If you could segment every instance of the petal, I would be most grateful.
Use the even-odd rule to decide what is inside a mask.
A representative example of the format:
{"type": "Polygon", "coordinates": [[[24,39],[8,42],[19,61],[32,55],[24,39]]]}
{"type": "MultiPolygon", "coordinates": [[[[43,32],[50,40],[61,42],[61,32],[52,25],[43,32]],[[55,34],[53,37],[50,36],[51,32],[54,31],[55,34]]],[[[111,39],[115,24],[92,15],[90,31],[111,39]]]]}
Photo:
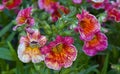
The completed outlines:
{"type": "Polygon", "coordinates": [[[27,22],[30,26],[34,26],[35,22],[34,18],[29,18],[28,17],[27,22]]]}
{"type": "Polygon", "coordinates": [[[58,35],[56,38],[56,42],[62,42],[63,41],[63,37],[58,35]]]}
{"type": "Polygon", "coordinates": [[[40,47],[44,46],[46,44],[47,40],[48,39],[44,36],[40,36],[39,40],[38,41],[40,45],[40,47]]]}
{"type": "Polygon", "coordinates": [[[32,33],[28,33],[27,31],[27,35],[31,43],[33,41],[38,41],[38,40],[40,37],[40,33],[38,29],[32,29],[30,30],[34,32],[32,33]]]}
{"type": "Polygon", "coordinates": [[[24,54],[25,48],[25,43],[21,43],[20,45],[19,43],[17,54],[18,52],[18,57],[22,62],[26,63],[30,62],[30,58],[31,59],[29,55],[28,54],[24,54]]]}
{"type": "Polygon", "coordinates": [[[0,4],[0,12],[4,10],[5,6],[0,4]]]}
{"type": "Polygon", "coordinates": [[[26,63],[30,62],[31,59],[29,55],[28,54],[24,54],[20,57],[19,58],[22,62],[26,63]]]}
{"type": "Polygon", "coordinates": [[[59,62],[53,62],[47,59],[45,59],[45,63],[48,68],[56,70],[60,70],[61,68],[58,63],[59,62]]]}
{"type": "Polygon", "coordinates": [[[94,49],[88,49],[83,47],[83,50],[86,55],[91,56],[95,56],[97,53],[96,49],[92,48],[94,49]]]}
{"type": "Polygon", "coordinates": [[[71,45],[67,46],[65,48],[65,54],[67,55],[67,59],[73,61],[75,61],[77,56],[77,51],[75,46],[71,45]]]}
{"type": "Polygon", "coordinates": [[[25,43],[20,43],[18,47],[18,51],[16,52],[18,52],[18,56],[22,56],[22,55],[25,50],[25,43]]]}
{"type": "Polygon", "coordinates": [[[41,52],[42,54],[46,54],[50,52],[51,51],[49,47],[48,49],[48,46],[45,46],[41,48],[41,52]]]}
{"type": "Polygon", "coordinates": [[[64,65],[64,68],[67,68],[71,66],[73,62],[69,60],[68,59],[64,65]]]}
{"type": "Polygon", "coordinates": [[[32,62],[34,63],[38,63],[44,60],[45,58],[45,56],[43,55],[34,55],[36,56],[32,56],[32,62]]]}
{"type": "Polygon", "coordinates": [[[82,0],[72,0],[73,2],[73,3],[77,4],[81,4],[82,2],[82,0]]]}
{"type": "Polygon", "coordinates": [[[44,9],[44,3],[43,5],[44,1],[45,0],[38,0],[38,5],[40,9],[44,9]]]}
{"type": "Polygon", "coordinates": [[[28,44],[29,42],[29,40],[27,36],[21,36],[20,41],[20,43],[23,43],[28,44]]]}
{"type": "Polygon", "coordinates": [[[74,43],[74,39],[71,37],[65,37],[64,40],[66,44],[73,44],[74,43]]]}

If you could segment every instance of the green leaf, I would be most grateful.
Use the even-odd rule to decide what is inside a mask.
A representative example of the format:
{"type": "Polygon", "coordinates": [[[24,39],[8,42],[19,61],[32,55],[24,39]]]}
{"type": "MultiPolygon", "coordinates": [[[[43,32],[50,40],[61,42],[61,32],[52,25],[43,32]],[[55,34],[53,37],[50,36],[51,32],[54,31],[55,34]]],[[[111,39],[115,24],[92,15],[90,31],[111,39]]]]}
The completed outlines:
{"type": "Polygon", "coordinates": [[[14,37],[16,33],[17,32],[12,32],[6,40],[7,41],[11,42],[14,37]]]}
{"type": "Polygon", "coordinates": [[[4,28],[0,31],[0,37],[1,37],[12,27],[13,23],[12,21],[10,24],[9,24],[4,28]]]}
{"type": "Polygon", "coordinates": [[[109,53],[107,53],[107,56],[106,56],[104,65],[102,69],[101,74],[107,74],[108,65],[109,61],[109,53]]]}
{"type": "Polygon", "coordinates": [[[5,48],[0,48],[0,58],[3,59],[12,61],[16,60],[12,57],[12,54],[11,54],[9,49],[5,48]]]}
{"type": "Polygon", "coordinates": [[[90,74],[88,73],[95,71],[93,70],[97,70],[95,69],[100,65],[95,65],[91,67],[86,70],[86,74],[90,74]]]}
{"type": "Polygon", "coordinates": [[[18,59],[17,55],[14,48],[12,46],[10,42],[8,42],[8,45],[13,58],[17,61],[18,59]]]}

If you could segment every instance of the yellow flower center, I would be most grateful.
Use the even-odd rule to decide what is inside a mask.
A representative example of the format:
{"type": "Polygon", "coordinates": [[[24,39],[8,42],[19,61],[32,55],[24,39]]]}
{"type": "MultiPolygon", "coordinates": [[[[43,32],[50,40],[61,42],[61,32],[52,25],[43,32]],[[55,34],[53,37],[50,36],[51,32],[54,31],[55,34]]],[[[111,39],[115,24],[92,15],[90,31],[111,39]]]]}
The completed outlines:
{"type": "Polygon", "coordinates": [[[80,21],[80,26],[83,30],[85,34],[88,34],[95,28],[94,23],[95,22],[92,22],[90,18],[85,18],[84,20],[80,21]]]}
{"type": "Polygon", "coordinates": [[[56,1],[54,0],[43,0],[45,1],[45,5],[48,6],[52,3],[56,1]]]}
{"type": "Polygon", "coordinates": [[[26,18],[24,17],[20,17],[19,16],[18,23],[22,24],[26,22],[26,18]]]}
{"type": "Polygon", "coordinates": [[[7,6],[13,4],[14,0],[8,0],[6,3],[7,6]]]}
{"type": "Polygon", "coordinates": [[[26,47],[26,50],[25,48],[24,54],[27,54],[31,56],[40,55],[41,53],[38,47],[33,48],[29,46],[30,47],[26,47]]]}
{"type": "Polygon", "coordinates": [[[56,53],[60,53],[63,49],[63,44],[59,43],[61,44],[59,44],[52,48],[52,51],[56,53]]]}
{"type": "Polygon", "coordinates": [[[96,46],[99,42],[98,38],[96,37],[98,36],[94,36],[92,40],[90,41],[89,42],[90,45],[92,46],[96,46]]]}

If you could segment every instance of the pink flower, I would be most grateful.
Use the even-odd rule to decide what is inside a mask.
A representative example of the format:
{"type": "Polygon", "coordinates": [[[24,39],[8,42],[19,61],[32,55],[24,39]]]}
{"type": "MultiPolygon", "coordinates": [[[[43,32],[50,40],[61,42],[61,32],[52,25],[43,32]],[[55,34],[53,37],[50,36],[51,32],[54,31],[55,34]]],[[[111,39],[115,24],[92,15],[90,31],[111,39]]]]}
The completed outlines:
{"type": "Polygon", "coordinates": [[[82,2],[82,0],[72,0],[73,2],[73,3],[77,4],[81,4],[82,2]]]}
{"type": "Polygon", "coordinates": [[[110,0],[87,0],[87,1],[92,3],[92,7],[96,9],[104,8],[106,3],[110,2],[108,1],[110,0]]]}
{"type": "Polygon", "coordinates": [[[52,21],[54,22],[58,20],[58,18],[60,18],[61,17],[61,12],[65,14],[68,14],[69,13],[69,9],[64,7],[64,6],[60,5],[58,2],[56,2],[54,0],[38,0],[38,5],[40,9],[44,9],[46,11],[51,14],[52,21]],[[60,11],[62,11],[60,12],[60,11]]]}
{"type": "Polygon", "coordinates": [[[97,32],[94,36],[92,40],[88,41],[84,41],[83,51],[86,52],[84,53],[90,56],[95,56],[98,52],[103,51],[107,48],[108,45],[107,38],[103,33],[99,32],[97,32]]]}
{"type": "Polygon", "coordinates": [[[82,40],[86,40],[87,41],[91,40],[96,32],[100,31],[100,24],[94,15],[90,14],[88,14],[90,13],[85,10],[82,10],[82,13],[81,14],[77,14],[77,16],[76,16],[78,19],[78,24],[77,29],[80,34],[80,39],[82,40]]]}
{"type": "Polygon", "coordinates": [[[60,70],[62,67],[66,68],[71,66],[73,61],[75,60],[77,55],[77,51],[74,45],[73,44],[74,41],[72,37],[67,37],[57,36],[56,40],[49,43],[49,45],[42,48],[42,52],[45,54],[46,54],[45,60],[44,60],[46,65],[47,65],[48,68],[56,70],[60,70]]]}
{"type": "Polygon", "coordinates": [[[53,0],[38,0],[38,5],[40,9],[44,9],[46,11],[50,13],[53,13],[55,8],[58,8],[56,7],[60,4],[58,3],[53,0]]]}
{"type": "Polygon", "coordinates": [[[119,6],[120,8],[120,2],[111,2],[113,3],[109,3],[105,5],[105,9],[107,14],[107,19],[113,20],[113,18],[116,22],[120,22],[120,11],[119,6]]]}
{"type": "Polygon", "coordinates": [[[45,57],[41,52],[41,46],[42,48],[45,44],[47,40],[45,36],[41,35],[40,36],[39,30],[34,29],[36,30],[31,30],[31,32],[27,32],[27,36],[22,36],[20,39],[20,43],[18,47],[18,57],[22,62],[27,63],[31,61],[34,63],[38,63],[42,61],[42,59],[43,61],[45,57]]]}
{"type": "Polygon", "coordinates": [[[28,24],[28,26],[33,26],[35,22],[33,17],[31,16],[32,12],[32,7],[28,7],[28,8],[21,10],[19,12],[16,18],[17,24],[18,25],[14,27],[14,30],[16,30],[16,28],[25,24],[28,24]]]}
{"type": "Polygon", "coordinates": [[[14,9],[19,6],[22,2],[22,0],[2,0],[2,4],[8,9],[11,10],[9,9],[14,9]]]}
{"type": "Polygon", "coordinates": [[[5,7],[4,5],[0,5],[0,11],[3,11],[5,7]]]}

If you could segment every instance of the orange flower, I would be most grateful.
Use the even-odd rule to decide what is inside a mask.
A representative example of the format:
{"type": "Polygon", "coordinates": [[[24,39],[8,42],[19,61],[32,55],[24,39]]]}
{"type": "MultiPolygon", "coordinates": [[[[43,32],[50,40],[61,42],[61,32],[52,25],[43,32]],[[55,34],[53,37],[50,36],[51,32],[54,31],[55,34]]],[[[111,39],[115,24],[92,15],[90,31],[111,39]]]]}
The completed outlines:
{"type": "Polygon", "coordinates": [[[85,54],[90,55],[88,56],[93,56],[97,54],[98,52],[103,51],[107,48],[108,45],[107,38],[103,33],[99,32],[95,33],[94,37],[92,37],[94,38],[89,41],[84,41],[83,52],[84,50],[85,54]]]}
{"type": "Polygon", "coordinates": [[[91,40],[96,32],[100,31],[100,24],[94,15],[90,14],[88,13],[90,12],[88,12],[84,10],[83,10],[81,14],[77,14],[77,17],[79,21],[78,22],[78,27],[77,28],[80,34],[80,38],[83,40],[89,41],[90,40],[91,40]]]}
{"type": "Polygon", "coordinates": [[[65,37],[57,36],[56,40],[49,43],[49,45],[42,48],[42,52],[45,54],[46,54],[45,60],[45,64],[46,64],[48,68],[56,70],[60,70],[62,67],[66,68],[71,66],[73,61],[75,60],[77,55],[77,51],[75,47],[76,46],[71,45],[73,44],[73,39],[70,37],[65,37]]]}

